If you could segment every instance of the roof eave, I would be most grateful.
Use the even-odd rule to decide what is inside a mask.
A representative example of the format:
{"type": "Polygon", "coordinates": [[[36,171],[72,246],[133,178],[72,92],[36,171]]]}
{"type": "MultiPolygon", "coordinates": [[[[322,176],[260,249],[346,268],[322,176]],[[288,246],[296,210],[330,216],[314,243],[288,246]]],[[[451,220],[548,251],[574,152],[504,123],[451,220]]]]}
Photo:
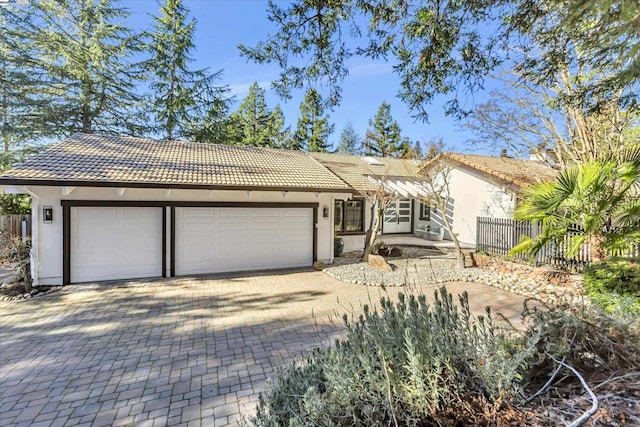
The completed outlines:
{"type": "Polygon", "coordinates": [[[209,190],[264,191],[324,193],[345,193],[358,194],[357,190],[352,188],[308,187],[266,186],[243,186],[206,184],[172,183],[119,182],[111,181],[62,180],[29,179],[11,178],[0,178],[0,185],[23,186],[85,187],[118,188],[172,189],[209,190]]]}

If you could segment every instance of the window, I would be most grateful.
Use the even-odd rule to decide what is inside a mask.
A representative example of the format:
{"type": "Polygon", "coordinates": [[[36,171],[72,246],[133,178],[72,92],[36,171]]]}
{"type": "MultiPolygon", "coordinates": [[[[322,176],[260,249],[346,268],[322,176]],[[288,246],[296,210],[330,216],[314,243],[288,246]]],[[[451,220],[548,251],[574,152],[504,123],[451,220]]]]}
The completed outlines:
{"type": "Polygon", "coordinates": [[[349,233],[364,232],[364,200],[350,200],[348,201],[336,200],[334,207],[334,226],[335,232],[342,233],[349,233]]]}
{"type": "Polygon", "coordinates": [[[427,204],[421,202],[420,204],[420,208],[419,219],[422,220],[430,221],[430,206],[427,204]]]}

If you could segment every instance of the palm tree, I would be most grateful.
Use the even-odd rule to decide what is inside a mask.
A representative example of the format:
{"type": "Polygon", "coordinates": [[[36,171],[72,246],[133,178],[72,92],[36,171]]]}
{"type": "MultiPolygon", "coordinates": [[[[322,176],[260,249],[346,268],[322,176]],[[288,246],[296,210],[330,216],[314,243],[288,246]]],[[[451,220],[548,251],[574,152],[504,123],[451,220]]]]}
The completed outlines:
{"type": "Polygon", "coordinates": [[[594,261],[604,258],[608,252],[619,253],[629,250],[631,246],[640,242],[640,147],[626,152],[621,160],[609,159],[581,164],[562,170],[554,181],[540,184],[526,189],[523,194],[523,199],[516,208],[515,215],[516,220],[541,223],[542,228],[541,232],[534,240],[526,236],[510,253],[527,253],[533,258],[547,243],[569,241],[565,256],[574,257],[586,244],[594,261]]]}

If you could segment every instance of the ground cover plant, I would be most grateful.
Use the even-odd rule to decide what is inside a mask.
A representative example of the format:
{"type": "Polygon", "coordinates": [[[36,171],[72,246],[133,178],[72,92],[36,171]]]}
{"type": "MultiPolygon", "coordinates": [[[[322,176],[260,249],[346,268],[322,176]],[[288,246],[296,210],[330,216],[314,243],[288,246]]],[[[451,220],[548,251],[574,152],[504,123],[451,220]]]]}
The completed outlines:
{"type": "Polygon", "coordinates": [[[636,318],[640,318],[640,259],[612,258],[607,260],[592,264],[586,267],[584,273],[584,284],[591,301],[607,312],[618,316],[636,318]]]}
{"type": "Polygon", "coordinates": [[[377,310],[365,307],[364,313],[357,317],[343,316],[347,334],[330,348],[318,349],[301,363],[291,365],[277,374],[266,393],[261,396],[255,414],[245,422],[258,426],[365,425],[369,426],[526,425],[554,424],[573,421],[610,424],[640,423],[640,387],[635,385],[640,376],[637,371],[640,362],[638,325],[621,322],[600,312],[559,308],[526,308],[523,314],[526,327],[522,330],[499,325],[490,310],[478,317],[471,315],[466,294],[461,295],[458,302],[443,288],[436,292],[431,304],[424,295],[401,295],[397,304],[383,297],[377,310]],[[634,401],[637,408],[628,409],[634,401]]]}

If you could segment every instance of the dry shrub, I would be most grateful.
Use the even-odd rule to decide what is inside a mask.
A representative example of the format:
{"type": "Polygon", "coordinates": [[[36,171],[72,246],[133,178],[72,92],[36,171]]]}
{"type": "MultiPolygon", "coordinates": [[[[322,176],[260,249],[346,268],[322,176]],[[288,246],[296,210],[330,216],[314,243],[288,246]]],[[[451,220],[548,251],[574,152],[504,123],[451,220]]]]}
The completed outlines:
{"type": "Polygon", "coordinates": [[[30,260],[31,240],[27,239],[23,240],[18,237],[3,235],[1,240],[0,253],[0,262],[11,266],[15,272],[15,279],[24,285],[24,292],[28,292],[31,288],[30,266],[30,260]]]}

